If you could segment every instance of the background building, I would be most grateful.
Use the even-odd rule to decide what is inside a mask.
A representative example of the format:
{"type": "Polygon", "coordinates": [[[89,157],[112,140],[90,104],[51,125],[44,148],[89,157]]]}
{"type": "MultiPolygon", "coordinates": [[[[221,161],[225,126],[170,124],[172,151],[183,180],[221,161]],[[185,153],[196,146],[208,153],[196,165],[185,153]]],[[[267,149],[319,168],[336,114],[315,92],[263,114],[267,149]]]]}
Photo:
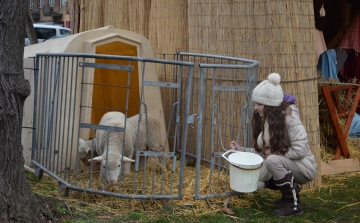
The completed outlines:
{"type": "Polygon", "coordinates": [[[29,0],[29,7],[32,12],[32,16],[34,23],[39,23],[54,24],[59,25],[70,28],[70,21],[69,12],[67,4],[67,0],[29,0]]]}

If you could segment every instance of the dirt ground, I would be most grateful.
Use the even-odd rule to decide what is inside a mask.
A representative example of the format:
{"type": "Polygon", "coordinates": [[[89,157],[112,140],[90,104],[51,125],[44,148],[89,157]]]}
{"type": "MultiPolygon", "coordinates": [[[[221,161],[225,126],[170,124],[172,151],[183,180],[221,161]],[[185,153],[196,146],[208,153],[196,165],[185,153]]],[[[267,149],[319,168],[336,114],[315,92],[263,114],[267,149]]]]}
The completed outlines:
{"type": "MultiPolygon", "coordinates": [[[[89,216],[84,212],[77,209],[68,205],[67,205],[65,201],[56,197],[46,196],[35,194],[38,200],[43,204],[49,207],[52,212],[53,216],[53,223],[76,222],[108,222],[110,219],[115,220],[119,217],[110,213],[100,212],[94,212],[90,215],[96,216],[93,220],[89,220],[89,216]]],[[[86,208],[87,204],[83,203],[79,204],[85,208],[86,208]]]]}

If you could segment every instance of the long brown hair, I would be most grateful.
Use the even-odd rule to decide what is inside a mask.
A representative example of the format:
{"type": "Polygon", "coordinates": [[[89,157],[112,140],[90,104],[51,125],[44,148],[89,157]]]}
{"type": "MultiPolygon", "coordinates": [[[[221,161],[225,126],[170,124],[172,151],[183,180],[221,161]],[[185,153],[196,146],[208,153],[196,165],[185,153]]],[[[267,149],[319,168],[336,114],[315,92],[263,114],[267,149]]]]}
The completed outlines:
{"type": "MultiPolygon", "coordinates": [[[[290,140],[288,134],[285,118],[286,114],[292,113],[290,107],[289,109],[289,105],[285,100],[278,106],[270,106],[264,105],[264,115],[263,119],[255,110],[253,115],[252,124],[254,147],[257,152],[261,152],[263,150],[257,144],[257,139],[260,133],[264,131],[264,125],[266,119],[269,126],[269,133],[270,137],[269,141],[270,147],[270,152],[273,154],[285,154],[289,150],[290,144],[290,140]]],[[[264,142],[264,135],[263,133],[262,138],[264,142]]],[[[265,145],[265,143],[262,144],[265,145]]]]}

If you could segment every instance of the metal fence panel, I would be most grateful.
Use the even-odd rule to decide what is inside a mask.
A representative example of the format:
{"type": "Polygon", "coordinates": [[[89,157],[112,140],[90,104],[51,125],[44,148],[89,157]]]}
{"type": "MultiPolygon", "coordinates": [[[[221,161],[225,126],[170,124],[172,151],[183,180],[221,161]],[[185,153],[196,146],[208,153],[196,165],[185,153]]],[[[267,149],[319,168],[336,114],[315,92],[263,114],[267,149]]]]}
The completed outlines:
{"type": "MultiPolygon", "coordinates": [[[[181,196],[184,161],[176,155],[176,151],[186,151],[180,148],[182,144],[186,145],[186,138],[181,142],[176,142],[170,148],[169,143],[169,137],[176,139],[180,131],[187,132],[187,125],[183,125],[181,130],[179,122],[187,123],[187,105],[181,105],[186,109],[180,112],[182,73],[186,72],[189,77],[184,87],[190,91],[192,77],[193,64],[188,62],[172,61],[134,57],[82,54],[38,54],[36,58],[34,116],[34,130],[32,146],[32,161],[35,165],[39,176],[42,171],[47,173],[59,181],[60,187],[80,191],[124,198],[151,199],[179,199],[181,196]],[[79,137],[89,139],[91,148],[90,159],[94,159],[95,147],[95,131],[100,130],[105,130],[112,134],[116,132],[124,135],[122,149],[126,140],[126,125],[128,118],[126,118],[124,126],[120,127],[103,126],[92,122],[91,115],[99,110],[112,111],[122,111],[127,117],[134,103],[130,101],[131,90],[131,81],[135,80],[134,66],[138,66],[139,74],[139,92],[138,111],[143,119],[147,119],[147,114],[151,111],[152,95],[146,95],[149,88],[155,88],[155,92],[165,89],[169,95],[173,95],[171,103],[171,110],[164,114],[165,120],[166,134],[160,148],[150,148],[145,151],[140,151],[137,143],[134,158],[137,162],[132,167],[131,174],[126,176],[119,175],[119,181],[115,184],[110,184],[104,179],[99,178],[98,166],[94,162],[90,162],[90,167],[84,171],[79,160],[79,137]],[[105,87],[115,92],[122,91],[124,96],[117,100],[125,100],[122,107],[97,107],[93,105],[94,100],[93,89],[105,87]],[[152,70],[155,64],[165,64],[171,67],[168,75],[178,75],[173,81],[161,82],[150,78],[148,70],[152,70]],[[126,79],[122,85],[112,83],[106,84],[99,84],[95,82],[95,72],[103,70],[120,71],[118,79],[126,79]],[[138,165],[143,158],[143,166],[138,165]],[[97,61],[106,61],[101,64],[97,61]],[[120,66],[117,61],[122,61],[120,66]]],[[[188,102],[190,95],[189,91],[181,101],[188,102]]],[[[146,138],[150,130],[146,126],[146,138]]]]}
{"type": "MultiPolygon", "coordinates": [[[[237,194],[229,188],[229,177],[228,164],[220,155],[227,151],[229,142],[234,139],[242,146],[251,147],[250,122],[252,113],[251,94],[256,84],[258,72],[258,62],[246,59],[213,55],[178,52],[172,55],[162,55],[162,59],[156,59],[122,56],[87,54],[38,54],[36,58],[36,67],[34,79],[35,88],[32,154],[32,161],[35,165],[38,174],[45,172],[59,181],[60,189],[64,188],[92,193],[130,199],[181,199],[183,195],[183,183],[186,179],[185,166],[193,166],[196,172],[194,194],[194,199],[206,199],[237,194]],[[135,112],[144,114],[142,118],[146,119],[153,106],[151,95],[146,92],[151,88],[160,93],[166,132],[160,148],[149,148],[145,151],[139,150],[139,138],[138,133],[134,155],[135,163],[131,168],[131,174],[124,177],[121,173],[116,184],[110,184],[104,179],[99,179],[99,165],[91,161],[85,169],[79,159],[79,137],[87,139],[91,149],[88,154],[92,160],[95,156],[96,131],[105,130],[110,134],[126,134],[127,117],[124,126],[118,127],[103,126],[93,119],[93,113],[100,111],[120,111],[129,117],[135,112]],[[100,96],[94,93],[103,90],[123,96],[114,99],[120,106],[103,103],[99,106],[94,103],[95,98],[100,96]],[[103,79],[111,73],[117,75],[121,83],[96,83],[98,72],[103,79]],[[148,74],[155,66],[159,80],[152,79],[148,74]],[[134,96],[132,88],[138,85],[138,96],[134,96]]],[[[103,101],[109,100],[104,96],[103,101]]]]}
{"type": "Polygon", "coordinates": [[[195,163],[196,171],[196,181],[194,195],[194,199],[205,199],[232,195],[237,194],[229,188],[229,178],[228,163],[220,156],[225,152],[230,149],[227,144],[234,139],[240,146],[251,147],[252,143],[250,132],[251,124],[251,118],[253,109],[251,103],[251,94],[253,89],[256,85],[258,72],[258,62],[253,60],[215,55],[209,55],[179,52],[179,60],[194,62],[195,66],[193,88],[194,88],[192,100],[190,104],[190,114],[197,114],[197,121],[193,125],[192,133],[188,134],[187,146],[188,148],[186,155],[193,158],[192,163],[195,163]],[[203,167],[207,167],[205,171],[203,167]]]}

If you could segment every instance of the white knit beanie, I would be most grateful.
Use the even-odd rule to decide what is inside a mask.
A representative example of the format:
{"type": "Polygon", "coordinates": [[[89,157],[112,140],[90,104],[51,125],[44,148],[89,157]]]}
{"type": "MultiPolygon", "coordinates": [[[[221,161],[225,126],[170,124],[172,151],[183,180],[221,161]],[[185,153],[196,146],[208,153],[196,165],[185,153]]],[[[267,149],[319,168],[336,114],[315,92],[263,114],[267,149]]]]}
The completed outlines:
{"type": "Polygon", "coordinates": [[[257,103],[262,104],[269,106],[278,106],[283,102],[283,98],[284,96],[283,91],[280,85],[280,81],[281,77],[278,73],[272,73],[268,75],[268,80],[263,81],[254,88],[252,96],[252,101],[257,103]]]}

